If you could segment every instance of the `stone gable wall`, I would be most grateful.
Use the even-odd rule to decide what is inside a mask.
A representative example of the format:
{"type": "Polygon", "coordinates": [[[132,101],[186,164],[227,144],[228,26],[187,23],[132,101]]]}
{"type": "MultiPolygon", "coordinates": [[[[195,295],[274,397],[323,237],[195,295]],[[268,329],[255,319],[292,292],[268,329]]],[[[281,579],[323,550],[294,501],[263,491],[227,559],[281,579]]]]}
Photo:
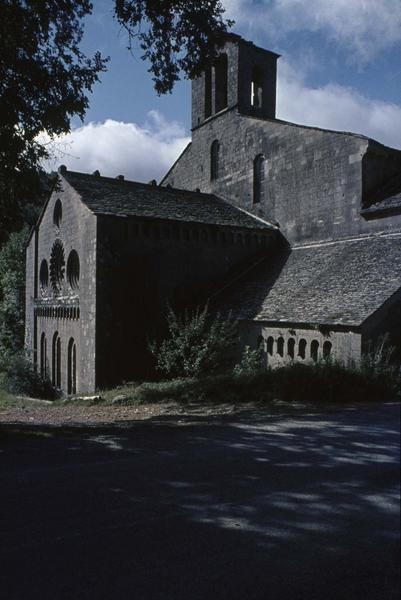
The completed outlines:
{"type": "Polygon", "coordinates": [[[283,235],[292,243],[335,239],[397,228],[401,230],[401,216],[367,222],[360,215],[363,191],[362,178],[362,160],[368,148],[369,140],[350,134],[344,134],[293,125],[273,120],[266,121],[241,115],[234,109],[221,114],[194,131],[191,145],[162,182],[180,188],[213,192],[222,196],[239,206],[259,216],[276,221],[280,224],[283,235]],[[259,204],[253,204],[253,160],[261,152],[265,157],[264,201],[259,204]],[[220,177],[216,180],[210,181],[210,146],[216,138],[220,144],[220,177]]]}
{"type": "Polygon", "coordinates": [[[47,350],[47,374],[52,379],[52,342],[54,334],[58,332],[61,343],[61,390],[67,391],[67,349],[70,338],[75,339],[77,354],[77,392],[93,392],[96,386],[95,375],[96,266],[96,218],[85,206],[70,187],[64,183],[61,190],[52,194],[37,230],[33,235],[27,250],[26,337],[28,349],[33,351],[37,348],[36,363],[39,371],[41,362],[40,351],[40,341],[42,333],[46,334],[47,350]],[[52,287],[50,272],[50,265],[53,246],[57,239],[61,242],[64,253],[64,274],[60,292],[55,294],[52,287]],[[67,263],[70,252],[74,249],[78,253],[80,264],[79,289],[73,290],[67,279],[67,263]],[[45,290],[40,282],[40,269],[43,258],[47,261],[49,272],[49,282],[45,290]],[[62,220],[58,228],[53,221],[55,203],[60,198],[62,209],[62,220]],[[35,257],[35,236],[37,236],[37,254],[35,257]],[[37,289],[35,295],[35,272],[37,289]]]}

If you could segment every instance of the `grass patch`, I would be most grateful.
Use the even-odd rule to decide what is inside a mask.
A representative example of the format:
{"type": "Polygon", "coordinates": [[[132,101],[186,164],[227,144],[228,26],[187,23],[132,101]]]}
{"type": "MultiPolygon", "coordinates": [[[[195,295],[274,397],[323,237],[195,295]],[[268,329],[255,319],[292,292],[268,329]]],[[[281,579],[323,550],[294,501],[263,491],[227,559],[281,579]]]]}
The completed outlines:
{"type": "Polygon", "coordinates": [[[17,399],[12,395],[1,389],[1,386],[0,388],[0,410],[4,410],[12,407],[16,405],[17,403],[17,399]]]}
{"type": "Polygon", "coordinates": [[[105,392],[102,396],[108,403],[125,404],[137,404],[166,402],[191,403],[213,402],[217,403],[262,402],[277,399],[288,401],[339,402],[364,401],[379,401],[400,399],[400,376],[390,369],[375,371],[368,371],[346,368],[342,365],[322,362],[314,365],[295,364],[276,369],[250,374],[218,375],[209,377],[178,379],[129,385],[105,392]]]}

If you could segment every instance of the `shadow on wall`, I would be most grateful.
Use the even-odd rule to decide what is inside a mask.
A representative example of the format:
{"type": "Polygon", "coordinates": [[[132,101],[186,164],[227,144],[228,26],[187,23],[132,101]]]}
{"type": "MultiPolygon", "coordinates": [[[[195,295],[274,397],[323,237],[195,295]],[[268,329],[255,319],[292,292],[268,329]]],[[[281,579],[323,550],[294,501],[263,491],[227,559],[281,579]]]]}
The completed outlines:
{"type": "Polygon", "coordinates": [[[280,234],[275,249],[263,259],[257,261],[251,268],[246,269],[240,274],[216,293],[211,296],[211,306],[223,314],[233,311],[232,315],[234,319],[239,311],[243,319],[252,319],[259,311],[263,305],[271,289],[279,277],[291,254],[291,247],[285,238],[280,234]],[[245,307],[250,303],[243,303],[242,294],[244,293],[246,297],[252,295],[251,309],[245,307]],[[244,290],[241,285],[241,281],[247,281],[244,290]]]}

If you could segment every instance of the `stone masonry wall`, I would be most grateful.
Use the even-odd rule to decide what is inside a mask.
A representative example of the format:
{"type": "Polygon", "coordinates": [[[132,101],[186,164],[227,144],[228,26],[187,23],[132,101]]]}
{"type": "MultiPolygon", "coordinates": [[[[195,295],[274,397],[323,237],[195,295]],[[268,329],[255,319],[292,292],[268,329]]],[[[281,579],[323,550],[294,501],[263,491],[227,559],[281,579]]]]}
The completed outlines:
{"type": "Polygon", "coordinates": [[[309,363],[323,358],[323,348],[325,341],[331,344],[330,353],[331,357],[346,364],[350,361],[359,362],[361,355],[361,333],[355,330],[330,330],[304,325],[290,325],[274,326],[261,322],[240,322],[240,345],[241,349],[247,345],[254,349],[263,340],[266,357],[266,365],[274,368],[294,362],[309,363]],[[317,353],[313,358],[312,353],[312,341],[318,342],[317,353]],[[305,340],[304,357],[300,355],[300,340],[305,340]],[[289,340],[293,340],[293,357],[289,349],[289,340]]]}
{"type": "Polygon", "coordinates": [[[67,388],[67,350],[70,337],[75,340],[77,355],[77,392],[93,392],[96,386],[95,375],[95,350],[96,254],[96,218],[85,206],[66,182],[62,180],[62,189],[52,194],[37,230],[37,266],[35,271],[34,243],[35,235],[33,235],[27,250],[27,289],[26,340],[30,349],[35,349],[32,333],[36,325],[37,366],[40,370],[40,341],[43,332],[46,336],[47,350],[47,375],[52,379],[52,343],[54,335],[58,332],[61,344],[61,389],[65,392],[67,388]],[[62,245],[64,256],[63,276],[59,293],[54,292],[51,279],[51,260],[52,250],[56,240],[62,245]],[[80,265],[79,288],[73,289],[67,279],[67,261],[72,249],[78,253],[80,265]],[[48,285],[44,286],[40,281],[40,268],[43,260],[47,261],[49,273],[48,285]],[[61,200],[62,216],[59,228],[54,223],[55,202],[61,200]],[[37,290],[35,295],[35,273],[36,271],[37,290]]]}
{"type": "Polygon", "coordinates": [[[278,222],[285,237],[294,244],[312,241],[335,239],[397,228],[401,230],[401,216],[367,222],[360,215],[362,204],[362,161],[370,142],[361,136],[333,132],[295,125],[273,120],[262,120],[238,114],[234,108],[219,115],[194,131],[192,143],[173,167],[163,181],[163,185],[171,184],[175,187],[193,190],[197,188],[204,192],[215,192],[243,208],[259,216],[278,222]],[[261,152],[265,158],[264,200],[259,204],[253,204],[253,160],[261,152]],[[220,141],[219,179],[210,181],[210,147],[215,138],[220,141]]]}
{"type": "Polygon", "coordinates": [[[97,346],[99,385],[108,385],[117,381],[149,376],[151,372],[150,356],[147,349],[149,339],[162,338],[165,330],[165,316],[168,303],[181,310],[202,303],[214,289],[222,286],[226,275],[242,268],[262,253],[269,252],[272,236],[271,232],[252,231],[195,224],[139,219],[116,219],[104,217],[99,219],[97,314],[97,346]]]}

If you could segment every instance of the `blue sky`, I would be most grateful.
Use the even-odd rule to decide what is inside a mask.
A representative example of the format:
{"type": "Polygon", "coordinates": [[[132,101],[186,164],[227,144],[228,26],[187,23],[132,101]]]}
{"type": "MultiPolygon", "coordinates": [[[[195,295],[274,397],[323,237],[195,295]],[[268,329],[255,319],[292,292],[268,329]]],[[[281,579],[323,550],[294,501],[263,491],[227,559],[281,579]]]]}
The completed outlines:
{"type": "MultiPolygon", "coordinates": [[[[256,44],[280,53],[277,117],[290,121],[333,129],[353,131],[370,136],[387,145],[401,148],[401,0],[224,0],[228,16],[237,20],[233,30],[256,44]]],[[[154,177],[159,179],[188,142],[190,135],[190,82],[185,80],[176,85],[172,94],[161,97],[156,96],[147,64],[140,59],[140,48],[132,56],[127,49],[127,36],[112,18],[112,0],[94,0],[94,13],[87,18],[82,49],[92,55],[97,49],[112,59],[90,97],[90,106],[83,124],[74,118],[72,133],[56,143],[57,163],[64,162],[70,168],[90,172],[97,168],[105,175],[114,176],[123,172],[128,178],[146,181],[154,177]]]]}

